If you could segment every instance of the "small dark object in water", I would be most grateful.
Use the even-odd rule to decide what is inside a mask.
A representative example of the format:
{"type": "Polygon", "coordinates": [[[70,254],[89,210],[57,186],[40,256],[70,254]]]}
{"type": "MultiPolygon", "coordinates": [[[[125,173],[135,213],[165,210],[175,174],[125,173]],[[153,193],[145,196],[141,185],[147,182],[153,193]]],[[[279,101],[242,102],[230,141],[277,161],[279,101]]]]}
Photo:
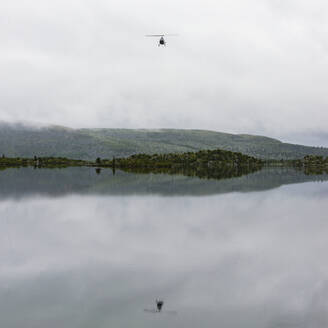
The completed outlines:
{"type": "Polygon", "coordinates": [[[145,312],[152,313],[163,313],[167,314],[176,315],[177,313],[176,311],[172,311],[162,310],[164,303],[164,301],[160,299],[156,299],[158,300],[155,300],[156,304],[156,308],[154,309],[144,309],[145,312]]]}
{"type": "Polygon", "coordinates": [[[176,311],[172,311],[164,310],[162,312],[162,308],[164,304],[164,301],[159,299],[157,299],[155,300],[156,304],[156,308],[150,309],[144,309],[145,312],[157,314],[155,313],[163,313],[171,315],[176,315],[177,313],[176,311]]]}
{"type": "Polygon", "coordinates": [[[156,303],[158,312],[160,312],[163,306],[164,302],[161,300],[156,300],[156,303]]]}

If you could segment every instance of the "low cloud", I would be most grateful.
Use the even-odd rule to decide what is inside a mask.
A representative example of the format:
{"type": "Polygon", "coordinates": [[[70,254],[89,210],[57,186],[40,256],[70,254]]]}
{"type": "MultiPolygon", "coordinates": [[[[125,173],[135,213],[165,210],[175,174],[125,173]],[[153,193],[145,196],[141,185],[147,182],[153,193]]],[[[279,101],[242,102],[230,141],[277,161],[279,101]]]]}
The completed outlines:
{"type": "Polygon", "coordinates": [[[325,123],[328,119],[326,90],[328,70],[326,33],[328,29],[327,14],[328,5],[318,0],[309,3],[305,1],[228,1],[188,1],[158,0],[156,4],[143,0],[138,3],[128,0],[118,2],[61,0],[54,3],[39,0],[21,1],[19,7],[8,0],[3,0],[0,6],[0,58],[1,80],[0,119],[9,121],[26,120],[76,127],[177,128],[197,128],[242,133],[264,134],[289,139],[307,132],[326,132],[325,123]],[[168,47],[157,48],[157,40],[143,37],[146,33],[180,33],[179,37],[168,38],[168,47]]]}

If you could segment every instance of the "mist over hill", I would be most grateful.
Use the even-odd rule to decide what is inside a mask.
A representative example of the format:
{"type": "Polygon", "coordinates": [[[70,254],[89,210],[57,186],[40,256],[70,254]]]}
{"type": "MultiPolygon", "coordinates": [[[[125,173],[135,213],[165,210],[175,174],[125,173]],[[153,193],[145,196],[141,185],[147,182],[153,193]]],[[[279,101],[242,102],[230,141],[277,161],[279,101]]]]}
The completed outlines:
{"type": "Polygon", "coordinates": [[[98,157],[104,158],[123,157],[138,153],[164,153],[196,151],[203,149],[223,149],[261,158],[284,159],[302,158],[306,155],[315,155],[328,156],[328,148],[297,145],[282,142],[276,139],[267,137],[243,134],[231,134],[219,132],[202,130],[162,129],[76,129],[60,126],[35,126],[31,124],[24,124],[20,123],[12,124],[1,122],[0,127],[0,154],[10,157],[59,156],[80,159],[93,160],[98,157]]]}

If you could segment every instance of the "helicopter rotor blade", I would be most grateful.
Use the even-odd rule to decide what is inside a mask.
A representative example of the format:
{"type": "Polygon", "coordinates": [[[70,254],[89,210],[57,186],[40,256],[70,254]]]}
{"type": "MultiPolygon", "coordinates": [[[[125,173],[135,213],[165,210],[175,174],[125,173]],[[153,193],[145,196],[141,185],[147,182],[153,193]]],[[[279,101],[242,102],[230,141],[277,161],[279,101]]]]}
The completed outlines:
{"type": "Polygon", "coordinates": [[[147,37],[163,37],[166,36],[164,37],[169,36],[179,36],[179,34],[155,34],[153,35],[144,35],[147,37]]]}
{"type": "Polygon", "coordinates": [[[167,310],[157,311],[159,310],[153,309],[144,309],[144,312],[154,314],[162,314],[173,315],[177,315],[178,313],[177,311],[167,310]]]}

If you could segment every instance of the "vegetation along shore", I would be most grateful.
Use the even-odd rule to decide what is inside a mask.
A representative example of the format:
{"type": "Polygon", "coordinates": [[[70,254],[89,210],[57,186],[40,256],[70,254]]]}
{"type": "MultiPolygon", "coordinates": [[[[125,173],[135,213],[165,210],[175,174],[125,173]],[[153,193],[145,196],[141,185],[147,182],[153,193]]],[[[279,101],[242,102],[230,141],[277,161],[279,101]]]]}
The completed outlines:
{"type": "Polygon", "coordinates": [[[242,154],[242,153],[218,149],[214,150],[203,150],[196,152],[157,154],[138,154],[127,157],[108,159],[102,159],[98,157],[95,161],[80,160],[61,157],[40,157],[34,156],[33,158],[7,157],[3,154],[0,158],[0,169],[4,169],[14,167],[24,167],[31,166],[37,168],[61,168],[77,166],[85,166],[103,168],[121,169],[127,171],[142,173],[163,173],[180,174],[193,176],[219,178],[223,176],[228,177],[238,176],[256,171],[260,169],[264,166],[276,165],[283,166],[290,166],[303,170],[307,174],[319,174],[328,173],[328,157],[318,156],[306,156],[302,159],[279,161],[265,160],[242,154]]]}

